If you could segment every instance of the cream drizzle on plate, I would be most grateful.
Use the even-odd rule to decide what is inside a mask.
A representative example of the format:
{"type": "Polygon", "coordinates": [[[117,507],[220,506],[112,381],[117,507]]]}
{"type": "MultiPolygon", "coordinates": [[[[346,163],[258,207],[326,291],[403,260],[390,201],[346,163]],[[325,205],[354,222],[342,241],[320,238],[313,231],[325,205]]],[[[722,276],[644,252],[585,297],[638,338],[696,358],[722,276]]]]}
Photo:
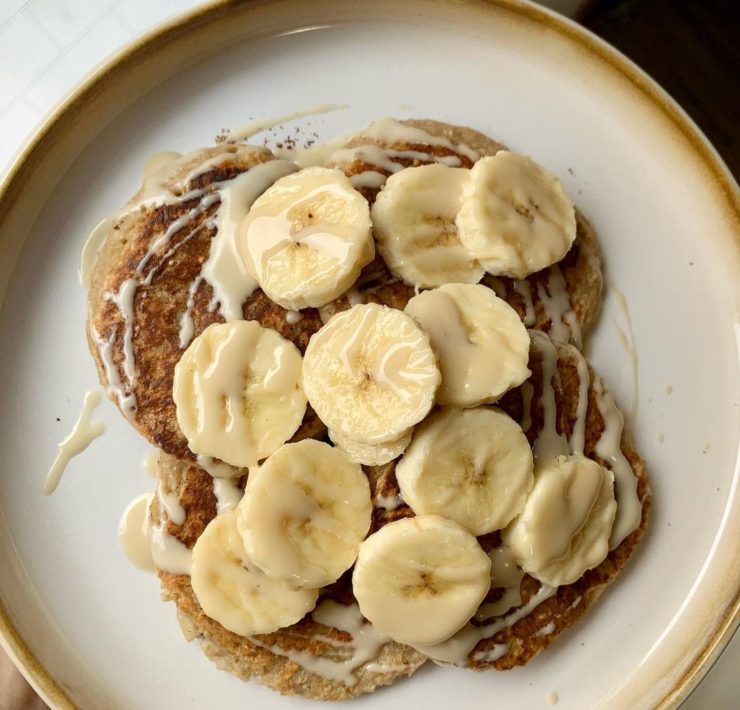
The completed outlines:
{"type": "Polygon", "coordinates": [[[101,398],[99,391],[90,391],[85,394],[82,412],[70,433],[59,446],[59,451],[46,477],[44,488],[45,495],[49,495],[55,491],[59,484],[69,462],[88,447],[93,441],[104,433],[105,427],[104,423],[91,421],[92,414],[100,402],[101,398]]]}
{"type": "Polygon", "coordinates": [[[253,121],[228,132],[227,142],[232,142],[244,141],[264,131],[294,120],[305,117],[329,113],[350,108],[349,104],[342,104],[324,103],[310,108],[293,112],[282,116],[270,118],[258,121],[253,121]]]}

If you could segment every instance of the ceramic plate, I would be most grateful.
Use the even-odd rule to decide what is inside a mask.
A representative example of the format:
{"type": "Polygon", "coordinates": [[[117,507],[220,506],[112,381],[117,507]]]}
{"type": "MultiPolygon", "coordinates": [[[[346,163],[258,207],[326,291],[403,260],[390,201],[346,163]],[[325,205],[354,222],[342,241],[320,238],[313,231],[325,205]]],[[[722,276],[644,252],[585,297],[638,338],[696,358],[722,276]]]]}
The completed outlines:
{"type": "Polygon", "coordinates": [[[643,74],[614,51],[561,17],[519,2],[289,0],[217,4],[173,22],[121,53],[88,79],[43,126],[7,177],[0,202],[0,461],[0,608],[4,643],[53,706],[87,708],[309,708],[320,704],[287,698],[219,671],[182,638],[172,606],[160,602],[157,579],[131,567],[117,548],[117,522],[128,501],[152,486],[141,465],[148,448],[108,402],[98,412],[108,432],[72,463],[58,491],[48,499],[41,494],[46,470],[97,377],[84,340],[84,296],[76,275],[80,247],[91,228],[135,191],[145,157],[163,149],[183,151],[211,143],[220,129],[329,102],[350,107],[297,123],[326,141],[384,115],[426,117],[472,126],[531,156],[555,172],[598,231],[612,288],[591,344],[591,360],[612,385],[624,410],[633,406],[631,361],[619,337],[630,328],[614,287],[625,293],[638,356],[639,391],[633,429],[652,476],[654,511],[648,535],[623,576],[579,625],[523,670],[480,674],[429,665],[409,680],[355,702],[353,708],[472,707],[495,702],[511,708],[542,707],[547,692],[555,690],[566,708],[675,706],[696,682],[736,625],[740,574],[740,508],[736,497],[739,418],[738,297],[740,246],[736,187],[720,160],[683,113],[643,74]]]}

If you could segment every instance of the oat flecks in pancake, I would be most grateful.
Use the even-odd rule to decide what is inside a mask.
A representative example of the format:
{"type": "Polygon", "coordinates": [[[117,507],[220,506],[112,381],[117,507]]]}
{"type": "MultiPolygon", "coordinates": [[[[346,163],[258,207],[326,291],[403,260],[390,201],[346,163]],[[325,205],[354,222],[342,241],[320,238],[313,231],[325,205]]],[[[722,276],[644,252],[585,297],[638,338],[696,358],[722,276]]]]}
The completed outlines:
{"type": "MultiPolygon", "coordinates": [[[[310,614],[298,623],[274,633],[254,637],[260,645],[247,638],[230,632],[203,612],[194,594],[188,575],[175,575],[159,571],[163,598],[174,602],[178,610],[178,620],[187,640],[199,639],[203,652],[220,667],[245,680],[253,678],[260,683],[286,694],[326,700],[339,700],[352,698],[411,674],[427,659],[411,648],[389,641],[379,648],[376,655],[354,672],[356,683],[348,685],[340,679],[344,674],[341,661],[352,653],[352,634],[314,622],[310,614]],[[335,680],[306,670],[284,654],[303,654],[310,659],[323,659],[339,675],[335,680]]],[[[165,493],[177,495],[186,513],[184,524],[178,525],[167,519],[166,513],[155,497],[150,514],[156,522],[166,522],[168,533],[176,537],[188,547],[192,547],[216,512],[212,478],[199,467],[162,455],[158,464],[158,477],[165,493]]],[[[345,574],[338,582],[324,589],[320,601],[331,599],[343,604],[353,603],[350,574],[345,574]]]]}
{"type": "MultiPolygon", "coordinates": [[[[638,495],[642,504],[642,523],[601,564],[570,585],[560,587],[554,596],[540,604],[532,613],[515,624],[480,642],[470,655],[470,667],[476,670],[494,669],[503,670],[525,664],[574,624],[621,571],[642,537],[647,525],[650,506],[649,484],[644,464],[626,432],[622,435],[621,448],[638,479],[638,495]],[[494,660],[475,659],[497,644],[508,644],[507,652],[494,660]]],[[[246,651],[238,637],[224,644],[221,636],[228,633],[202,613],[190,589],[189,578],[160,574],[165,596],[178,606],[181,623],[187,634],[201,639],[205,651],[216,659],[218,663],[244,677],[259,673],[253,651],[246,651]]],[[[187,519],[181,529],[169,522],[168,530],[186,544],[192,544],[214,513],[210,477],[195,467],[169,461],[179,473],[180,483],[171,489],[180,493],[182,503],[187,511],[187,519]],[[200,507],[190,505],[195,500],[201,501],[200,507]]],[[[576,420],[581,382],[577,367],[581,355],[573,346],[558,344],[557,376],[553,380],[558,432],[570,439],[576,420]]],[[[533,389],[527,435],[533,443],[542,429],[544,412],[540,402],[543,389],[542,356],[534,345],[530,353],[529,367],[533,374],[528,383],[533,389]]],[[[599,409],[592,383],[588,392],[588,405],[585,422],[584,454],[595,459],[595,447],[604,429],[604,420],[599,409]]],[[[391,499],[400,493],[394,472],[395,461],[380,467],[364,467],[369,479],[373,497],[391,499]]],[[[374,508],[371,532],[388,523],[413,514],[408,506],[402,504],[393,509],[374,508]]],[[[521,387],[508,392],[498,405],[517,421],[521,421],[524,411],[524,395],[521,387]]],[[[352,599],[348,574],[328,591],[346,604],[352,599]]],[[[521,587],[523,604],[527,602],[541,585],[526,575],[521,587]]],[[[491,549],[500,543],[499,532],[479,538],[484,548],[491,549]]],[[[302,692],[300,685],[288,684],[283,692],[302,692]]],[[[501,593],[493,589],[486,601],[494,601],[501,593]]],[[[264,657],[261,662],[266,669],[274,660],[264,657]]],[[[591,383],[597,381],[598,374],[590,368],[591,383]]],[[[162,515],[154,501],[152,514],[162,515]]],[[[393,655],[403,651],[393,645],[393,655]]]]}

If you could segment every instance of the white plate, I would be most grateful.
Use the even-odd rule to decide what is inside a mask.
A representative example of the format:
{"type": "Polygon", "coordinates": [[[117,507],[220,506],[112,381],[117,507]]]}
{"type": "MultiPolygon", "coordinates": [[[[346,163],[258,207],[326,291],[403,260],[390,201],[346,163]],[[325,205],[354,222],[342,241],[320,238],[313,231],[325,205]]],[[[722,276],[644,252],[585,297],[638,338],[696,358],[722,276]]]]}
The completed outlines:
{"type": "MultiPolygon", "coordinates": [[[[738,318],[739,241],[736,187],[718,159],[680,110],[652,83],[618,54],[563,19],[521,3],[364,1],[226,3],[178,21],[111,61],[53,116],[10,173],[0,205],[0,294],[7,286],[0,314],[0,514],[0,619],[6,644],[47,698],[62,708],[313,707],[319,704],[286,698],[218,671],[180,635],[172,606],[160,603],[157,580],[130,567],[117,548],[116,529],[120,513],[132,498],[152,485],[140,466],[148,447],[107,402],[100,410],[109,432],[73,463],[55,496],[44,498],[41,485],[56,447],[79,413],[83,393],[97,381],[83,335],[84,295],[75,278],[80,246],[93,225],[133,193],[144,157],[161,149],[183,150],[210,143],[220,129],[326,102],[347,103],[352,108],[301,122],[328,140],[383,115],[428,117],[473,126],[528,154],[556,173],[598,230],[610,278],[627,294],[639,358],[639,408],[635,437],[651,473],[655,509],[648,535],[623,576],[579,625],[524,669],[485,675],[428,666],[407,681],[357,701],[352,707],[439,708],[503,704],[514,709],[544,706],[547,691],[558,691],[564,708],[672,706],[687,693],[736,625],[739,580],[740,510],[735,495],[739,431],[738,318]]],[[[591,346],[591,360],[612,384],[625,409],[631,398],[630,366],[614,326],[625,321],[613,295],[609,295],[591,346]]]]}

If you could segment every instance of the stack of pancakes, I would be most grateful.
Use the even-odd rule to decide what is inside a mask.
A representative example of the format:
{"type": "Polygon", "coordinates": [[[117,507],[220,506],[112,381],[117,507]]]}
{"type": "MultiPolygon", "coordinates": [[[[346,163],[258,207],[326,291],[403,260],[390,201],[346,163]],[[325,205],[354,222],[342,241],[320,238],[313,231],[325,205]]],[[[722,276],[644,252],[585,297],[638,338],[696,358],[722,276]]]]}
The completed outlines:
{"type": "MultiPolygon", "coordinates": [[[[176,162],[160,183],[172,197],[155,203],[138,193],[112,227],[93,271],[89,296],[88,340],[104,386],[140,433],[162,452],[158,472],[161,490],[178,498],[186,516],[180,525],[169,519],[165,508],[155,496],[150,513],[153,521],[190,549],[217,512],[212,476],[199,466],[177,424],[172,394],[174,369],[184,350],[180,336],[182,315],[189,307],[196,336],[212,323],[223,322],[207,280],[197,280],[215,234],[213,219],[220,201],[216,198],[196,215],[203,194],[218,194],[217,185],[274,157],[268,150],[238,143],[228,143],[194,152],[176,162]],[[121,309],[112,297],[135,280],[130,308],[121,309]],[[155,249],[157,239],[188,213],[187,228],[170,229],[171,237],[155,249]]],[[[351,698],[411,674],[428,659],[414,649],[388,640],[372,658],[353,670],[350,677],[314,672],[320,665],[300,662],[308,657],[341,663],[352,655],[353,639],[349,631],[324,626],[309,615],[291,627],[251,639],[231,633],[201,610],[187,576],[159,570],[164,599],[174,601],[186,639],[199,639],[204,651],[218,666],[246,679],[252,678],[283,693],[330,700],[351,698]]],[[[584,454],[609,468],[611,462],[600,459],[595,450],[606,425],[598,400],[607,387],[589,365],[586,379],[580,350],[599,313],[603,281],[600,253],[594,231],[581,215],[577,215],[577,238],[563,261],[522,281],[486,276],[483,282],[514,307],[528,327],[558,338],[545,346],[555,349],[556,366],[551,385],[555,398],[557,431],[570,441],[580,401],[586,398],[584,454]],[[566,290],[571,318],[554,317],[545,305],[555,279],[566,290]]],[[[627,432],[621,432],[621,449],[637,479],[637,493],[642,506],[641,523],[597,566],[572,584],[563,586],[524,617],[478,643],[467,659],[473,670],[506,669],[525,664],[578,619],[622,569],[645,531],[650,503],[646,469],[627,432]],[[485,650],[507,644],[506,654],[485,654],[485,650]]],[[[298,321],[257,289],[243,304],[243,317],[274,329],[304,352],[309,339],[332,314],[359,302],[375,302],[403,310],[415,289],[394,277],[379,256],[362,271],[350,298],[345,294],[320,310],[304,309],[298,321]]],[[[388,142],[359,133],[348,142],[347,149],[370,143],[392,152],[398,168],[426,164],[440,157],[457,156],[462,167],[471,167],[471,150],[481,156],[496,154],[503,146],[473,130],[425,120],[403,122],[448,140],[427,144],[388,142]]],[[[534,337],[528,364],[533,376],[523,386],[508,392],[497,404],[521,425],[533,445],[544,425],[543,341],[534,337]]],[[[401,517],[414,515],[406,505],[387,506],[382,503],[400,494],[392,462],[382,467],[365,467],[376,504],[372,530],[401,517]]],[[[388,169],[365,163],[362,152],[342,150],[326,165],[340,169],[351,178],[370,171],[387,175],[388,169]]],[[[354,604],[349,572],[320,594],[343,604],[354,604]]],[[[327,440],[325,428],[310,408],[293,441],[307,437],[327,440]]],[[[522,606],[538,591],[541,583],[525,575],[521,588],[522,606]]],[[[358,188],[371,204],[380,188],[357,181],[358,188]]],[[[479,538],[486,550],[501,544],[498,532],[479,538]]],[[[503,593],[494,587],[485,601],[495,601],[503,593]]]]}

